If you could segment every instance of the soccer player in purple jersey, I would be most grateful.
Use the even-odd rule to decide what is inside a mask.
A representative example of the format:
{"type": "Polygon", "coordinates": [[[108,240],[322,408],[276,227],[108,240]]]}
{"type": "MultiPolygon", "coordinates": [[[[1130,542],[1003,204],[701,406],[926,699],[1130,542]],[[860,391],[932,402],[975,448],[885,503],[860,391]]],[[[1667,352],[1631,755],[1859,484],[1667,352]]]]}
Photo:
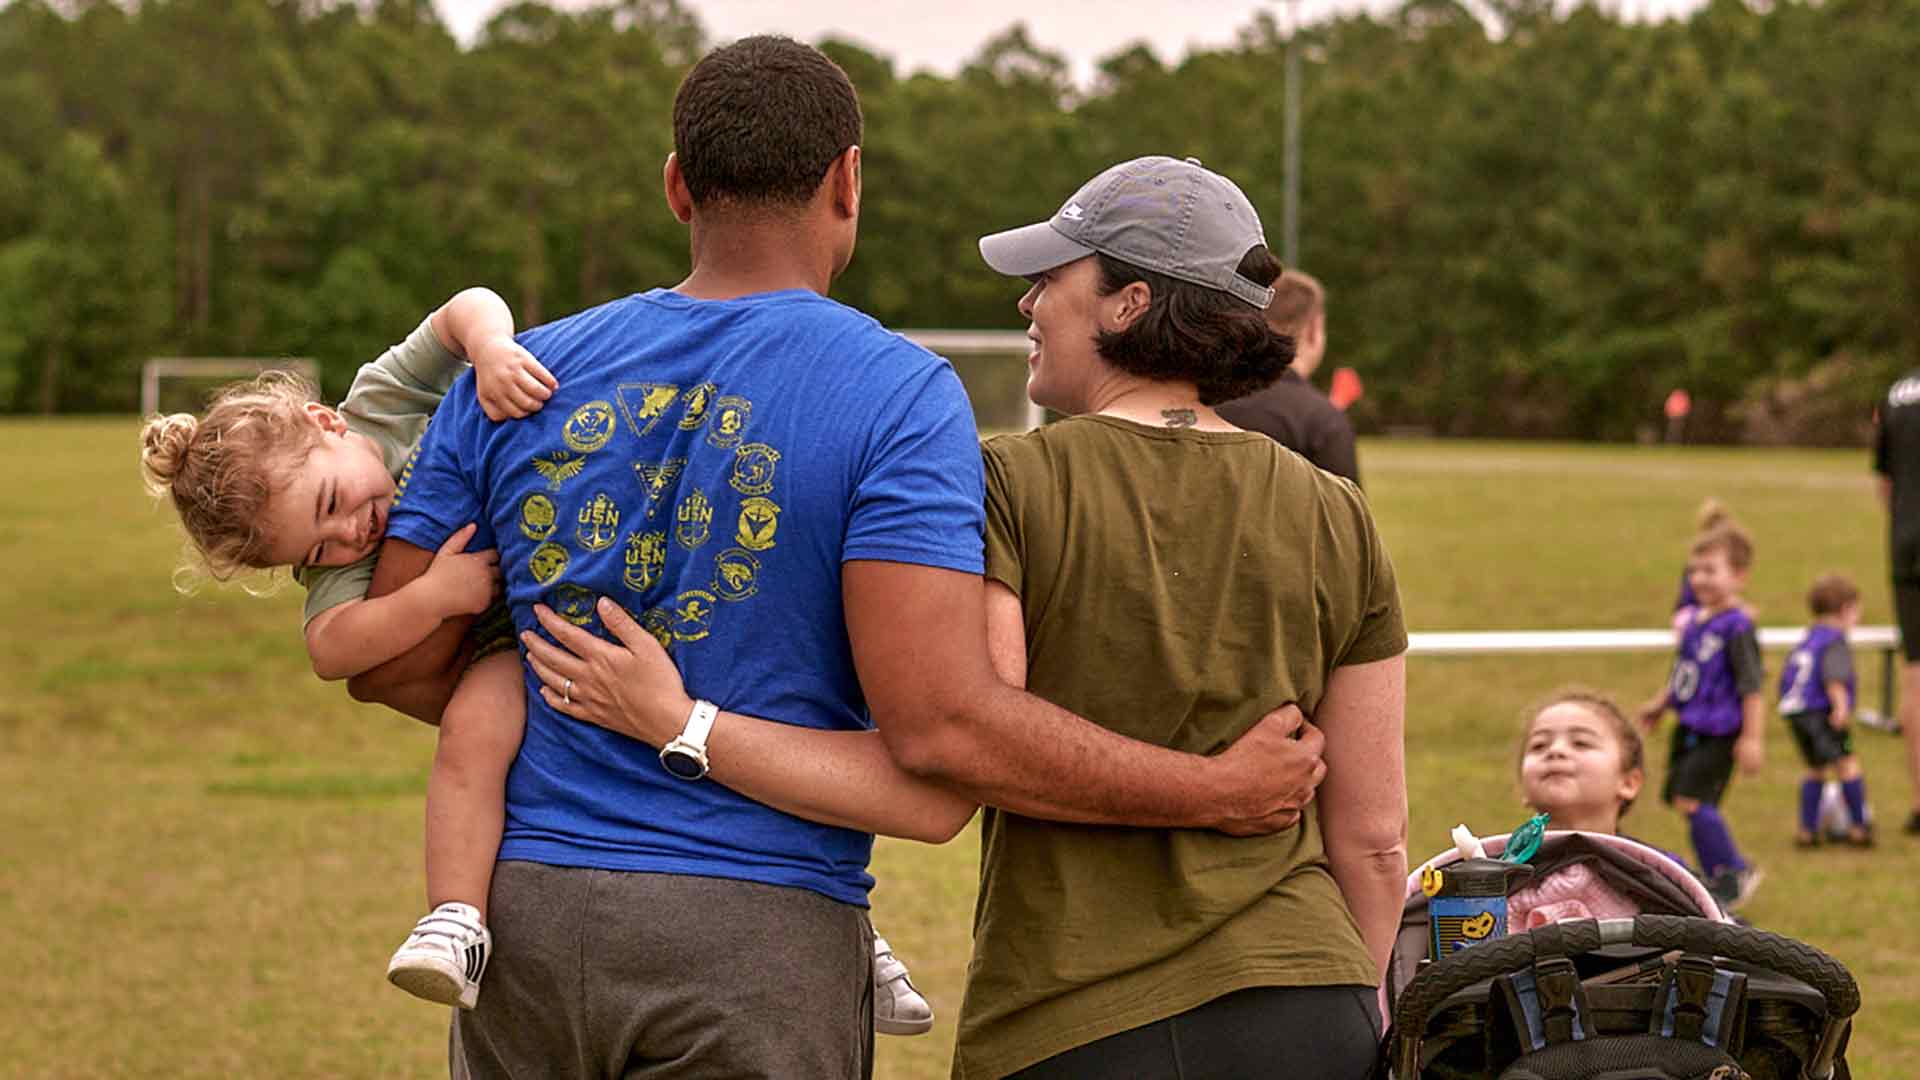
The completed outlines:
{"type": "Polygon", "coordinates": [[[1690,551],[1687,576],[1699,602],[1682,628],[1670,685],[1640,711],[1640,723],[1651,732],[1669,707],[1680,718],[1672,739],[1663,799],[1685,817],[1700,866],[1717,898],[1730,910],[1744,903],[1759,882],[1760,873],[1741,856],[1719,807],[1736,763],[1749,775],[1758,772],[1764,759],[1763,672],[1756,627],[1740,600],[1750,574],[1754,545],[1738,525],[1724,524],[1697,536],[1690,551]]]}
{"type": "Polygon", "coordinates": [[[1807,598],[1815,621],[1789,656],[1781,678],[1779,707],[1808,770],[1801,786],[1797,846],[1812,847],[1820,843],[1819,815],[1822,791],[1827,780],[1839,779],[1848,815],[1847,842],[1858,847],[1872,847],[1873,837],[1867,814],[1863,771],[1851,743],[1851,720],[1856,699],[1856,678],[1847,636],[1860,616],[1859,590],[1846,576],[1825,573],[1814,581],[1807,598]]]}

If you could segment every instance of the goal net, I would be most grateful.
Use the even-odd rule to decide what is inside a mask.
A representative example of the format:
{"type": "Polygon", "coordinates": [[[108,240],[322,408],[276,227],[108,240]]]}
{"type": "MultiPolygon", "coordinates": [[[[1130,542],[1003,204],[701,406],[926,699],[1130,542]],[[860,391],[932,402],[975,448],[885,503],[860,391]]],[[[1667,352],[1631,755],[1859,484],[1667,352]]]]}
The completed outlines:
{"type": "Polygon", "coordinates": [[[1028,371],[1025,361],[1031,344],[1023,331],[904,330],[902,334],[952,363],[971,399],[978,429],[984,434],[1030,430],[1044,423],[1045,411],[1029,401],[1026,395],[1028,371]]]}
{"type": "Polygon", "coordinates": [[[199,412],[203,410],[213,392],[226,384],[271,370],[292,371],[303,375],[317,384],[320,374],[318,364],[309,358],[202,358],[160,357],[146,360],[141,373],[141,415],[146,416],[161,412],[199,412]]]}

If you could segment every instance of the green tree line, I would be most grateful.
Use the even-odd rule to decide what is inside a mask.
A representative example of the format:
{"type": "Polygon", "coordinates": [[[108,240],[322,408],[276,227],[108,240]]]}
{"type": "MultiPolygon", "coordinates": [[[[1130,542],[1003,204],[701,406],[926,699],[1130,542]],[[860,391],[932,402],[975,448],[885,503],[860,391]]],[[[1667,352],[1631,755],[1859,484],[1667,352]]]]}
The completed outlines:
{"type": "MultiPolygon", "coordinates": [[[[1688,388],[1703,437],[1855,441],[1884,382],[1920,361],[1920,5],[1908,0],[1714,0],[1685,19],[1648,23],[1550,0],[1411,0],[1387,15],[1348,15],[1304,26],[1301,261],[1330,291],[1332,363],[1360,370],[1368,392],[1354,412],[1362,427],[1420,426],[1442,433],[1629,439],[1655,421],[1668,388],[1688,388]]],[[[328,394],[444,297],[470,282],[494,285],[529,324],[679,278],[686,240],[658,191],[673,92],[684,70],[713,41],[682,0],[620,0],[579,12],[524,1],[502,10],[464,47],[425,0],[13,0],[0,14],[0,412],[126,411],[136,407],[138,366],[149,355],[309,356],[321,361],[328,394]]],[[[820,43],[854,78],[867,113],[863,244],[835,295],[894,326],[1017,328],[1016,289],[981,266],[973,244],[981,233],[1042,218],[1099,167],[1142,152],[1196,156],[1243,183],[1279,244],[1285,39],[1271,18],[1257,16],[1233,43],[1168,64],[1142,46],[1104,58],[1091,85],[1075,86],[1066,62],[1016,25],[985,42],[955,76],[901,72],[888,58],[841,40],[820,43]]]]}

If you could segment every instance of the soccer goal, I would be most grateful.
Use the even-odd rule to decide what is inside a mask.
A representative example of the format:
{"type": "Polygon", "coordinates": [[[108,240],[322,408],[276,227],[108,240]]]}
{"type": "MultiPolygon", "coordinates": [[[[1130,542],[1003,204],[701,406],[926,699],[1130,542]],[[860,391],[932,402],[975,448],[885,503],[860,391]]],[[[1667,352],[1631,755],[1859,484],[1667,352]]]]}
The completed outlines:
{"type": "Polygon", "coordinates": [[[1023,331],[902,330],[903,335],[951,362],[972,400],[977,426],[983,433],[1033,430],[1045,421],[1045,410],[1026,399],[1027,370],[1025,363],[1031,344],[1023,331]]]}
{"type": "Polygon", "coordinates": [[[146,360],[141,372],[141,412],[143,416],[161,412],[164,404],[166,411],[200,412],[213,391],[226,383],[272,370],[292,371],[303,375],[318,385],[320,373],[318,364],[310,358],[211,358],[157,357],[146,360]]]}

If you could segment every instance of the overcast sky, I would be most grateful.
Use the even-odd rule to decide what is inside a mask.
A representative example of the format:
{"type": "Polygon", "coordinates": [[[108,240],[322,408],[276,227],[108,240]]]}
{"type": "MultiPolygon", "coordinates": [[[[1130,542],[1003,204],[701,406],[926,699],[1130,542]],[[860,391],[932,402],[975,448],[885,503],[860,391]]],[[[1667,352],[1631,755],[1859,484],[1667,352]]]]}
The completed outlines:
{"type": "MultiPolygon", "coordinates": [[[[1096,61],[1137,40],[1146,40],[1163,61],[1177,62],[1190,46],[1225,46],[1263,10],[1282,15],[1285,4],[1252,0],[967,0],[940,2],[925,0],[684,0],[699,16],[711,40],[724,41],[754,33],[777,32],[812,42],[830,34],[854,40],[873,51],[890,56],[902,73],[925,67],[950,75],[992,35],[1017,21],[1026,22],[1036,43],[1067,56],[1078,80],[1085,83],[1096,61]]],[[[503,0],[434,0],[457,36],[468,41],[486,18],[503,5],[503,0]]],[[[1644,17],[1689,10],[1698,0],[1601,0],[1606,6],[1644,17]]],[[[1391,9],[1393,0],[1299,0],[1300,14],[1308,21],[1331,10],[1391,9]]],[[[590,0],[546,0],[557,7],[590,7],[590,0]]]]}

